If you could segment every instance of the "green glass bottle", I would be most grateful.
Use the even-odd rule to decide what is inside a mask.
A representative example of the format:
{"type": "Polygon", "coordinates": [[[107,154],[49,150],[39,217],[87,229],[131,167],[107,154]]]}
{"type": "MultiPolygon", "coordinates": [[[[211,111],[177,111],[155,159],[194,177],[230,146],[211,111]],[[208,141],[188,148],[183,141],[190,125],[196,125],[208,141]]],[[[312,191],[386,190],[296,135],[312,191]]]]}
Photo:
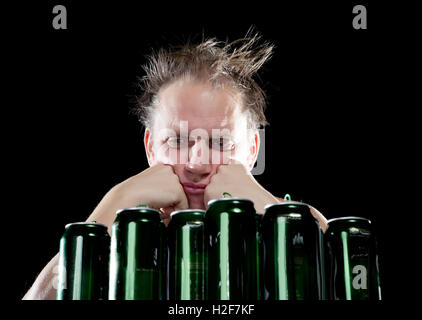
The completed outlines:
{"type": "Polygon", "coordinates": [[[263,247],[261,228],[262,220],[264,215],[256,212],[255,217],[256,229],[255,233],[256,237],[256,257],[255,255],[257,273],[256,286],[257,293],[256,294],[256,299],[261,300],[264,294],[264,283],[263,278],[264,280],[263,267],[264,264],[263,247]]]}
{"type": "Polygon", "coordinates": [[[341,217],[328,220],[328,229],[325,234],[324,238],[326,257],[326,269],[328,298],[331,300],[381,300],[381,293],[376,238],[372,229],[371,221],[365,218],[359,217],[341,217]]]}
{"type": "Polygon", "coordinates": [[[166,286],[165,271],[165,254],[166,238],[165,227],[160,218],[160,212],[156,209],[137,207],[120,210],[117,212],[117,216],[112,226],[112,230],[110,254],[109,289],[109,300],[160,300],[165,299],[166,286]]]}
{"type": "Polygon", "coordinates": [[[107,227],[101,224],[93,222],[80,222],[76,223],[67,224],[60,241],[57,296],[57,300],[107,300],[108,269],[110,238],[107,232],[107,227]]]}
{"type": "Polygon", "coordinates": [[[323,286],[324,276],[321,266],[323,257],[320,250],[320,228],[317,220],[313,218],[308,205],[299,202],[288,201],[280,203],[268,205],[262,223],[262,230],[264,262],[264,299],[271,300],[315,300],[324,299],[325,295],[323,286]]]}
{"type": "Polygon", "coordinates": [[[257,285],[258,281],[257,264],[257,254],[256,222],[254,205],[251,200],[238,198],[223,198],[210,201],[204,219],[207,256],[206,289],[206,299],[213,300],[233,300],[245,299],[256,300],[258,291],[257,285]]]}
{"type": "Polygon", "coordinates": [[[194,209],[174,211],[171,215],[171,220],[168,226],[168,231],[169,265],[168,269],[169,275],[169,299],[174,300],[205,300],[205,274],[206,270],[205,259],[205,247],[204,220],[205,210],[194,209]]]}

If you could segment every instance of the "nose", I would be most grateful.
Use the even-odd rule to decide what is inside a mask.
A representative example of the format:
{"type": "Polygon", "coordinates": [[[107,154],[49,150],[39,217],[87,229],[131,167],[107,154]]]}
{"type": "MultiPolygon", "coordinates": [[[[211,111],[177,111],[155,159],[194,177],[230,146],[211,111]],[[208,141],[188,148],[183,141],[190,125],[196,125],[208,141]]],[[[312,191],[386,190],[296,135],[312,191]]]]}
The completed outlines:
{"type": "Polygon", "coordinates": [[[188,157],[188,161],[185,168],[188,173],[192,175],[193,180],[198,181],[206,176],[211,173],[212,167],[210,163],[210,156],[209,147],[205,140],[200,139],[195,141],[194,145],[190,148],[188,157]]]}

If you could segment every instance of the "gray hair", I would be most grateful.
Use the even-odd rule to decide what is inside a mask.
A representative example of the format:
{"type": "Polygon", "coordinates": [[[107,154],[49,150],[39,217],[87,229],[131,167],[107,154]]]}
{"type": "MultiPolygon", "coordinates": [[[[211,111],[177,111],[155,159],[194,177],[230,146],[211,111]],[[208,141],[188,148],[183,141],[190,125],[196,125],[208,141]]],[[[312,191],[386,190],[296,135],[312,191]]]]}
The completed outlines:
{"type": "Polygon", "coordinates": [[[250,29],[243,38],[230,42],[219,41],[214,38],[204,39],[198,44],[193,44],[188,41],[185,45],[171,47],[154,52],[148,57],[148,62],[142,67],[146,74],[139,81],[138,86],[141,92],[136,98],[136,105],[133,111],[146,128],[152,125],[156,99],[160,89],[178,80],[189,78],[208,82],[215,86],[227,83],[240,93],[243,104],[243,111],[247,112],[250,128],[258,128],[267,124],[264,112],[266,105],[266,96],[264,92],[254,79],[257,72],[266,61],[271,57],[274,46],[267,42],[259,44],[261,36],[250,29]]]}

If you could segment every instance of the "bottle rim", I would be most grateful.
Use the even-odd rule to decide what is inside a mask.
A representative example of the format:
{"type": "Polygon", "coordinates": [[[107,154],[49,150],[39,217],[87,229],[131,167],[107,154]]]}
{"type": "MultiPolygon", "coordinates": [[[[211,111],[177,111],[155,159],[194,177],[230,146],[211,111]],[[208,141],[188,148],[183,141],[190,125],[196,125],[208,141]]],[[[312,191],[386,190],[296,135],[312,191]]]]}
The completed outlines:
{"type": "Polygon", "coordinates": [[[116,211],[116,215],[118,215],[122,212],[127,211],[136,211],[141,212],[150,211],[155,212],[159,214],[161,214],[162,213],[158,210],[153,208],[147,207],[129,207],[131,208],[126,208],[120,209],[116,211]]]}
{"type": "Polygon", "coordinates": [[[170,215],[172,218],[175,214],[176,215],[180,213],[191,212],[193,213],[196,212],[205,213],[206,211],[207,210],[199,209],[182,209],[184,210],[179,210],[173,211],[170,215]]]}
{"type": "Polygon", "coordinates": [[[309,208],[309,205],[303,202],[295,201],[284,201],[282,202],[275,203],[269,204],[267,204],[264,208],[265,211],[270,208],[273,207],[279,206],[294,205],[305,206],[309,208]]]}
{"type": "Polygon", "coordinates": [[[228,201],[245,201],[253,204],[254,206],[254,202],[252,200],[244,198],[236,197],[229,197],[227,198],[220,198],[209,200],[207,204],[210,206],[215,203],[218,203],[228,201]]]}
{"type": "Polygon", "coordinates": [[[93,222],[77,222],[69,223],[65,225],[65,229],[66,229],[72,226],[77,225],[82,225],[97,226],[102,228],[106,228],[107,230],[107,226],[101,223],[95,222],[91,221],[93,222]]]}
{"type": "Polygon", "coordinates": [[[371,220],[363,217],[353,216],[348,216],[344,217],[340,217],[334,218],[327,220],[328,225],[329,224],[333,222],[340,221],[346,221],[355,220],[367,222],[370,224],[371,224],[371,220]]]}

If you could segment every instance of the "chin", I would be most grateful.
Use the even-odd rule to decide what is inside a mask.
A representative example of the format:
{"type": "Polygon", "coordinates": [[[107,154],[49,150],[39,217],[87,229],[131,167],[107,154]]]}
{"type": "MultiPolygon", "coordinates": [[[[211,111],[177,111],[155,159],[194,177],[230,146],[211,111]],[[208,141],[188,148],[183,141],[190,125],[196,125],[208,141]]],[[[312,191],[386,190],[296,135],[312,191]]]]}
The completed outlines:
{"type": "Polygon", "coordinates": [[[204,197],[203,196],[199,197],[195,196],[192,196],[188,198],[189,204],[189,208],[192,209],[201,209],[205,210],[204,199],[204,197]]]}

